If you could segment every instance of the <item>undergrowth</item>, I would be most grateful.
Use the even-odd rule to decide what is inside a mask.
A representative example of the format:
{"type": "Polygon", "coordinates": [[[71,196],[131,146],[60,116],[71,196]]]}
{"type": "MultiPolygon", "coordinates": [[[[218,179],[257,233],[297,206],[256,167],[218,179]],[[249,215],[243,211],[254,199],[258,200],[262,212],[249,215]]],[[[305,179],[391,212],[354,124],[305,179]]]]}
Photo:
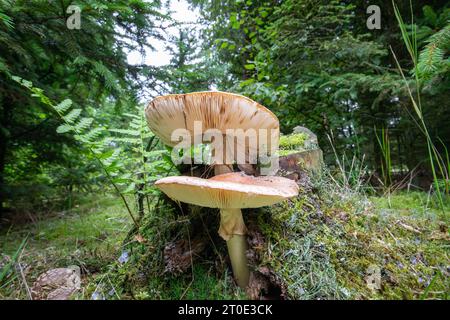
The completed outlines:
{"type": "MultiPolygon", "coordinates": [[[[116,260],[124,238],[131,225],[130,219],[120,202],[115,198],[109,195],[101,195],[97,195],[77,199],[77,205],[71,210],[56,213],[32,222],[18,224],[0,229],[0,271],[5,267],[5,261],[10,261],[16,252],[18,253],[13,265],[7,271],[7,275],[0,283],[0,298],[17,299],[29,299],[25,286],[31,287],[35,279],[42,273],[52,268],[76,265],[80,267],[82,275],[83,289],[94,275],[107,271],[107,265],[116,260]],[[24,247],[20,248],[21,242],[26,239],[24,247]],[[20,268],[24,274],[22,278],[20,268]]],[[[84,295],[84,290],[80,295],[84,295]]]]}
{"type": "MultiPolygon", "coordinates": [[[[288,299],[448,299],[450,290],[449,275],[449,250],[450,240],[448,226],[435,200],[425,193],[399,193],[391,195],[390,199],[377,197],[368,198],[355,192],[345,191],[326,179],[310,182],[304,176],[299,197],[276,206],[246,213],[246,220],[255,221],[264,240],[263,245],[255,249],[260,259],[252,268],[257,271],[268,267],[284,284],[288,299]],[[379,273],[379,281],[373,281],[379,273]]],[[[188,213],[170,202],[154,199],[151,213],[142,218],[138,232],[130,233],[131,221],[117,200],[107,197],[100,201],[89,198],[72,211],[59,214],[33,224],[5,229],[0,233],[1,250],[4,256],[12,256],[26,236],[27,241],[18,258],[30,286],[39,274],[51,268],[79,265],[82,271],[83,289],[75,299],[239,299],[247,296],[236,287],[232,279],[224,241],[217,236],[218,214],[213,210],[200,210],[188,213]],[[206,240],[206,249],[194,256],[190,267],[182,273],[173,274],[165,271],[164,248],[170,242],[184,240],[194,243],[199,237],[206,240]]],[[[28,298],[17,264],[0,285],[1,298],[28,298]]],[[[446,201],[446,210],[450,213],[450,204],[446,201]]]]}
{"type": "MultiPolygon", "coordinates": [[[[316,194],[303,191],[294,202],[286,202],[263,212],[258,221],[262,231],[267,240],[267,247],[261,250],[263,257],[261,264],[270,267],[286,281],[289,297],[295,299],[447,299],[450,291],[449,247],[450,243],[449,230],[435,200],[430,202],[425,193],[401,193],[391,196],[391,199],[374,197],[369,199],[359,194],[342,194],[342,189],[333,188],[333,184],[322,183],[316,194]]],[[[450,213],[450,203],[445,209],[450,213]]]]}
{"type": "MultiPolygon", "coordinates": [[[[256,271],[267,268],[280,279],[287,292],[285,298],[292,299],[447,299],[450,287],[448,258],[449,233],[436,201],[424,193],[400,193],[392,195],[391,199],[374,197],[370,199],[349,189],[337,188],[334,182],[323,177],[312,182],[305,175],[300,184],[302,189],[297,199],[261,210],[244,212],[248,221],[255,221],[264,239],[263,245],[253,248],[259,257],[259,262],[252,267],[256,271]]],[[[206,209],[189,212],[161,200],[153,214],[144,218],[139,234],[145,239],[140,243],[135,240],[129,248],[130,260],[124,264],[115,263],[111,274],[117,287],[121,288],[121,298],[138,299],[221,299],[245,298],[245,293],[236,288],[232,281],[224,242],[216,235],[218,216],[214,210],[206,209]],[[193,226],[201,220],[205,227],[200,236],[207,238],[207,249],[193,257],[192,264],[193,268],[179,274],[165,272],[163,252],[166,244],[182,239],[193,242],[199,229],[193,226]]],[[[446,208],[450,213],[450,204],[446,208]]]]}

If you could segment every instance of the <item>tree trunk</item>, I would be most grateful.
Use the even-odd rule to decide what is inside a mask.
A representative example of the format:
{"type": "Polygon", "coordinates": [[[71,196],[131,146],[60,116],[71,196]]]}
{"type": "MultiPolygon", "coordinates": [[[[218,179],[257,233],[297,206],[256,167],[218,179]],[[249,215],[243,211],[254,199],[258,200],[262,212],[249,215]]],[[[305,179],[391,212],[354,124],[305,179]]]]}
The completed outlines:
{"type": "Polygon", "coordinates": [[[3,133],[2,135],[0,132],[0,218],[1,220],[4,210],[3,203],[6,199],[5,195],[4,176],[4,172],[6,157],[7,142],[6,138],[3,133]]]}
{"type": "MultiPolygon", "coordinates": [[[[145,183],[141,183],[137,185],[136,190],[137,196],[137,202],[138,214],[141,219],[143,217],[145,212],[144,209],[144,196],[145,198],[144,191],[145,183]]],[[[138,177],[138,179],[143,179],[144,177],[144,175],[143,174],[139,174],[138,177]]]]}
{"type": "Polygon", "coordinates": [[[0,220],[4,212],[4,208],[3,204],[6,199],[5,193],[6,189],[5,184],[5,175],[4,171],[6,163],[6,155],[8,143],[8,127],[10,120],[11,110],[12,108],[10,103],[10,99],[8,97],[4,97],[3,102],[1,106],[2,108],[2,116],[0,120],[0,220]]]}

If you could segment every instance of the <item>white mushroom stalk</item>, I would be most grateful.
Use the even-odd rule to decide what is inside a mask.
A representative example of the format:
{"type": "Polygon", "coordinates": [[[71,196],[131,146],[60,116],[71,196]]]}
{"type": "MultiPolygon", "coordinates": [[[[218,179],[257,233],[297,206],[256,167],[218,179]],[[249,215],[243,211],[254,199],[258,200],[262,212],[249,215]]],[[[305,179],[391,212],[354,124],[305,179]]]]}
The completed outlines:
{"type": "Polygon", "coordinates": [[[216,176],[209,179],[203,179],[195,177],[181,176],[162,178],[154,184],[172,199],[183,202],[205,207],[220,209],[220,222],[219,235],[226,241],[235,279],[240,287],[245,288],[248,284],[250,275],[246,255],[246,244],[245,235],[247,230],[242,215],[241,208],[257,208],[274,204],[294,196],[298,194],[298,185],[292,180],[280,177],[270,177],[264,176],[258,177],[248,176],[243,173],[229,173],[216,176]]]}

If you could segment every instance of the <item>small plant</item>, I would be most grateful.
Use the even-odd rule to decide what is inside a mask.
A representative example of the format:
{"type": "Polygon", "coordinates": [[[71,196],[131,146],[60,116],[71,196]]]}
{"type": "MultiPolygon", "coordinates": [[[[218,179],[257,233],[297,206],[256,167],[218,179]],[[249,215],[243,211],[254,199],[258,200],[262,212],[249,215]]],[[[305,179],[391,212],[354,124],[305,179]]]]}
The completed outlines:
{"type": "Polygon", "coordinates": [[[135,224],[138,224],[126,199],[124,193],[120,190],[113,177],[113,173],[117,167],[117,160],[121,149],[113,149],[110,145],[106,144],[104,139],[100,139],[105,132],[104,128],[98,127],[90,129],[94,119],[92,118],[81,117],[82,110],[78,108],[71,109],[72,101],[67,99],[58,104],[54,104],[44,93],[42,89],[33,86],[32,82],[28,81],[14,75],[12,79],[31,91],[33,96],[39,99],[40,101],[54,110],[63,122],[57,129],[57,133],[64,133],[71,132],[76,140],[82,143],[89,151],[91,155],[98,163],[103,170],[112,186],[121,198],[130,216],[135,224]]]}
{"type": "Polygon", "coordinates": [[[71,133],[75,139],[88,149],[89,153],[102,169],[111,185],[120,197],[133,221],[137,227],[138,222],[127,199],[126,195],[135,194],[139,217],[144,214],[144,199],[147,205],[148,212],[150,212],[150,202],[148,195],[157,191],[152,187],[154,181],[169,174],[174,167],[168,155],[168,150],[162,147],[155,149],[159,142],[155,135],[149,130],[146,124],[143,108],[137,106],[135,114],[126,113],[122,115],[130,119],[129,129],[109,129],[93,126],[95,120],[90,117],[83,117],[81,108],[72,108],[72,101],[67,99],[58,104],[54,104],[44,93],[42,89],[34,87],[32,83],[19,77],[14,76],[11,78],[31,91],[33,96],[54,110],[63,122],[57,129],[58,134],[71,133]],[[114,132],[117,136],[110,136],[108,132],[114,132]]]}
{"type": "MultiPolygon", "coordinates": [[[[424,59],[430,55],[429,48],[431,47],[427,46],[422,53],[420,57],[418,53],[417,36],[417,27],[412,19],[413,15],[412,2],[410,0],[411,16],[411,23],[409,32],[396,3],[392,1],[394,10],[400,29],[403,40],[413,63],[413,69],[415,89],[415,96],[413,90],[405,76],[402,68],[392,48],[391,50],[401,76],[404,82],[415,113],[418,119],[415,122],[426,138],[428,152],[428,156],[433,177],[433,183],[439,203],[443,212],[445,212],[443,199],[442,188],[439,183],[440,179],[439,174],[442,179],[448,180],[448,171],[445,165],[445,162],[439,152],[432,140],[422,112],[421,95],[421,91],[423,80],[423,76],[427,73],[423,71],[426,70],[424,59]]],[[[448,42],[449,36],[448,28],[444,28],[442,32],[436,34],[439,41],[443,41],[448,42]]],[[[430,63],[439,59],[435,57],[430,63]]]]}
{"type": "Polygon", "coordinates": [[[333,139],[328,134],[327,136],[333,151],[335,157],[337,168],[336,172],[333,174],[329,172],[330,177],[336,186],[346,191],[358,193],[362,190],[365,184],[363,178],[366,173],[366,167],[364,164],[365,157],[363,154],[362,159],[358,159],[354,153],[351,159],[344,153],[340,156],[339,156],[333,143],[333,139]]]}
{"type": "Polygon", "coordinates": [[[392,181],[391,175],[392,171],[391,154],[391,150],[389,136],[387,128],[382,128],[380,136],[378,136],[376,132],[376,127],[375,130],[375,134],[382,153],[383,158],[381,164],[382,176],[385,187],[389,187],[391,185],[392,181]]]}
{"type": "Polygon", "coordinates": [[[4,285],[4,283],[9,277],[19,256],[23,250],[27,241],[28,237],[27,235],[22,241],[18,248],[14,253],[10,259],[5,264],[1,269],[0,267],[0,286],[4,285]]]}
{"type": "Polygon", "coordinates": [[[125,186],[123,194],[134,194],[136,198],[136,203],[139,216],[144,215],[144,201],[149,213],[151,209],[149,195],[157,192],[153,187],[153,182],[160,178],[168,175],[174,170],[174,166],[168,154],[168,150],[159,145],[159,140],[148,128],[144,114],[144,109],[137,105],[134,113],[126,113],[122,115],[131,120],[127,129],[110,129],[109,131],[116,135],[107,138],[110,143],[122,144],[124,148],[122,152],[123,171],[113,179],[117,184],[125,186]]]}

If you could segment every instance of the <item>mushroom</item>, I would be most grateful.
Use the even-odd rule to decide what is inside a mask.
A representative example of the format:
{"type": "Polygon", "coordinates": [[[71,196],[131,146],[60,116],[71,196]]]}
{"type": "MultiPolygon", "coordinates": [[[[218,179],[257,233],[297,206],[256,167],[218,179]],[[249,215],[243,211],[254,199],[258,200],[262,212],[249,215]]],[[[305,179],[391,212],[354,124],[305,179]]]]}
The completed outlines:
{"type": "Polygon", "coordinates": [[[243,173],[236,172],[218,175],[208,179],[186,176],[178,176],[162,178],[155,183],[157,187],[174,200],[205,207],[220,209],[220,222],[219,235],[226,241],[234,275],[237,283],[242,288],[247,288],[250,274],[246,256],[246,227],[242,215],[241,208],[257,208],[274,204],[297,195],[299,189],[297,184],[292,180],[276,176],[261,176],[257,177],[249,176],[243,173]]]}
{"type": "MultiPolygon", "coordinates": [[[[269,110],[255,101],[241,95],[217,91],[211,92],[197,92],[185,94],[175,94],[156,97],[147,105],[145,112],[149,128],[167,145],[174,147],[178,142],[171,139],[172,133],[178,129],[187,129],[193,139],[190,144],[194,144],[195,136],[195,122],[200,120],[203,132],[209,129],[217,129],[222,133],[224,141],[224,150],[215,150],[216,154],[235,148],[235,141],[234,137],[227,136],[227,129],[241,129],[245,131],[249,129],[259,130],[261,129],[268,130],[269,135],[261,142],[270,150],[272,138],[278,143],[279,131],[279,122],[277,117],[269,110]]],[[[214,164],[215,175],[232,172],[232,162],[236,159],[225,159],[224,163],[214,164]]],[[[246,143],[246,148],[252,148],[257,151],[260,144],[259,137],[255,146],[246,143]]],[[[250,152],[246,149],[247,156],[250,152]]],[[[250,161],[255,159],[246,159],[250,161]]]]}
{"type": "Polygon", "coordinates": [[[279,177],[258,177],[248,176],[242,173],[232,173],[232,163],[237,162],[239,168],[249,173],[254,171],[248,164],[255,160],[253,157],[263,145],[268,151],[273,149],[274,143],[278,144],[279,132],[279,123],[277,118],[269,109],[246,97],[235,94],[223,92],[195,92],[186,94],[176,94],[157,97],[149,103],[145,111],[148,124],[151,130],[166,144],[170,146],[176,146],[179,141],[172,141],[172,133],[179,128],[187,130],[191,138],[190,145],[198,143],[198,135],[209,129],[217,129],[222,135],[223,141],[222,150],[215,150],[216,155],[226,153],[231,150],[235,151],[239,143],[245,143],[245,163],[241,163],[234,158],[225,156],[223,163],[214,163],[214,169],[215,177],[208,179],[184,176],[176,177],[168,177],[159,180],[154,184],[170,197],[178,201],[213,208],[219,208],[221,218],[219,232],[220,236],[226,240],[234,274],[239,286],[244,288],[248,285],[249,277],[249,270],[245,253],[246,247],[245,235],[246,229],[241,210],[243,208],[256,208],[273,204],[298,194],[298,186],[291,180],[279,177]],[[235,136],[228,135],[228,129],[241,130],[245,132],[250,129],[257,131],[257,140],[253,141],[254,145],[249,141],[238,142],[235,136]],[[197,133],[195,129],[196,120],[202,124],[202,132],[197,133]],[[259,135],[261,129],[266,130],[266,137],[259,135]]]}

